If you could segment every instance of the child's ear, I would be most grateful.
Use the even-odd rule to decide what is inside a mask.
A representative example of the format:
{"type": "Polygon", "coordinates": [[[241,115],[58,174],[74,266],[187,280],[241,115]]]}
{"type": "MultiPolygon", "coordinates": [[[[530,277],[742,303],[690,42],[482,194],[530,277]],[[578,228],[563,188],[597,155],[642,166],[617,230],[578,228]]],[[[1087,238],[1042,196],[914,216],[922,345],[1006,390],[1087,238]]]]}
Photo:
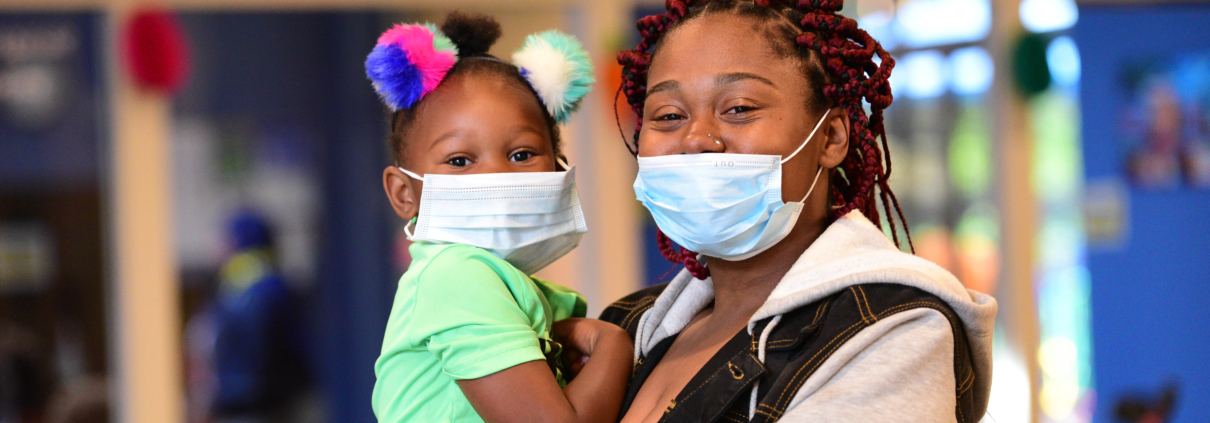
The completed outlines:
{"type": "Polygon", "coordinates": [[[418,211],[418,203],[413,198],[414,193],[418,193],[421,188],[421,183],[412,179],[395,166],[389,166],[384,170],[383,177],[384,188],[389,201],[392,207],[398,216],[406,221],[415,217],[418,211]]]}

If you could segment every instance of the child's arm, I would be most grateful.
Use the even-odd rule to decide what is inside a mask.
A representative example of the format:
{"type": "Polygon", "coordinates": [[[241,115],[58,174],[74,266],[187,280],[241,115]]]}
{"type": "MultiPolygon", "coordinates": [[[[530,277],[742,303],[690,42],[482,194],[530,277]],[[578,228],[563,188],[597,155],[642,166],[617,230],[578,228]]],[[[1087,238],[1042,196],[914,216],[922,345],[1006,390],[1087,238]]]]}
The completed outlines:
{"type": "Polygon", "coordinates": [[[633,344],[626,332],[617,326],[594,319],[566,319],[555,324],[553,337],[566,341],[563,348],[574,348],[590,358],[576,377],[561,390],[546,362],[533,360],[478,379],[460,380],[456,382],[480,416],[488,423],[515,422],[616,422],[632,368],[633,344]]]}

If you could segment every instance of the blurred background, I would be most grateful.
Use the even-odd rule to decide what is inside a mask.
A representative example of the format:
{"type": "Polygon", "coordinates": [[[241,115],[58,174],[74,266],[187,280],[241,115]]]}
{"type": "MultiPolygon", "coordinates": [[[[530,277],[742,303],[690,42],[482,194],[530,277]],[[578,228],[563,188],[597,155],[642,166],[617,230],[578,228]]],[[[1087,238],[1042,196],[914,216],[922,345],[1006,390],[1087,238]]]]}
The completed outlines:
{"type": "MultiPolygon", "coordinates": [[[[396,21],[435,21],[454,8],[493,14],[505,29],[492,53],[506,58],[529,33],[553,27],[578,35],[593,55],[600,83],[563,133],[592,231],[577,250],[539,274],[583,291],[595,316],[606,304],[642,286],[667,280],[675,271],[654,247],[654,225],[631,191],[635,167],[615,126],[613,94],[621,79],[613,54],[636,44],[635,19],[663,8],[650,0],[0,0],[0,423],[133,422],[369,422],[373,368],[398,277],[408,267],[407,242],[381,191],[386,116],[364,75],[363,61],[379,33],[396,21]]],[[[995,295],[999,303],[992,402],[985,422],[1202,422],[1210,420],[1210,74],[1210,3],[1186,1],[1072,0],[848,0],[843,13],[856,19],[898,59],[892,81],[896,102],[887,112],[894,185],[910,224],[917,253],[952,270],[968,287],[995,295]]],[[[632,128],[633,116],[621,108],[622,127],[632,128]]]]}

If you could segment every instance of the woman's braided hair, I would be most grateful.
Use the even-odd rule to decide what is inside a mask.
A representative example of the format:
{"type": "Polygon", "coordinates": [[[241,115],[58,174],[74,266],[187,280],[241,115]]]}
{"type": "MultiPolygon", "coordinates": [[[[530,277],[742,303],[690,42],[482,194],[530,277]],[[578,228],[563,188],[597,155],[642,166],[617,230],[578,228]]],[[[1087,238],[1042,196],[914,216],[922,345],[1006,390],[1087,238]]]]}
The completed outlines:
{"type": "MultiPolygon", "coordinates": [[[[895,217],[902,223],[908,244],[911,249],[910,234],[897,200],[888,183],[891,167],[883,120],[883,111],[893,99],[888,79],[895,62],[886,50],[852,19],[838,14],[844,0],[667,0],[665,14],[645,16],[636,23],[643,40],[632,50],[621,52],[618,56],[623,78],[619,92],[624,93],[637,118],[633,146],[626,146],[636,157],[646,95],[647,72],[662,37],[686,22],[709,14],[729,13],[770,23],[774,26],[764,34],[779,54],[800,58],[809,86],[821,88],[809,96],[808,105],[816,109],[842,107],[847,113],[851,123],[848,155],[830,179],[833,219],[857,209],[881,228],[876,198],[881,200],[894,242],[900,243],[896,230],[895,217]],[[863,102],[868,103],[870,112],[866,112],[863,102]]],[[[705,279],[710,271],[696,259],[696,253],[683,248],[677,251],[667,236],[657,230],[657,242],[661,252],[668,260],[683,264],[696,278],[705,279]]]]}

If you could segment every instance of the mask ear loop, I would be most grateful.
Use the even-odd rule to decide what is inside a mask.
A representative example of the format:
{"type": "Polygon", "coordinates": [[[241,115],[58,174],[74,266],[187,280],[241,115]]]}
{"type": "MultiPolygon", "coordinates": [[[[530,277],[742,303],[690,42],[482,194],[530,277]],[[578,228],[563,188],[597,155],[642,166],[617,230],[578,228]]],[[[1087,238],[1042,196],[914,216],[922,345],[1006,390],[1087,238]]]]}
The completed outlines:
{"type": "Polygon", "coordinates": [[[823,168],[822,166],[819,166],[816,174],[814,178],[811,186],[806,195],[800,201],[800,203],[805,203],[805,200],[812,194],[818,180],[822,172],[823,168]]]}
{"type": "Polygon", "coordinates": [[[570,169],[570,167],[565,160],[561,157],[556,157],[556,163],[562,167],[563,171],[566,171],[570,169]]]}
{"type": "MultiPolygon", "coordinates": [[[[418,224],[418,219],[413,218],[405,225],[403,229],[405,233],[406,237],[409,241],[413,241],[414,236],[412,231],[408,228],[414,224],[418,224]]],[[[405,169],[400,166],[396,165],[395,167],[402,171],[408,176],[414,179],[418,180],[423,181],[423,177],[417,174],[412,172],[405,169]]]]}
{"type": "Polygon", "coordinates": [[[797,155],[810,141],[826,119],[830,112],[829,108],[819,120],[810,134],[806,139],[790,156],[785,158],[781,161],[781,165],[787,162],[797,155]]]}
{"type": "Polygon", "coordinates": [[[414,179],[421,181],[423,181],[424,177],[422,176],[407,170],[398,165],[394,166],[403,172],[408,176],[414,179]]]}
{"type": "MultiPolygon", "coordinates": [[[[783,164],[787,162],[797,155],[810,141],[824,122],[830,113],[830,109],[828,109],[817,123],[810,134],[802,144],[788,157],[782,159],[780,163],[783,164]]],[[[807,193],[799,203],[805,203],[805,200],[812,194],[824,167],[819,166],[816,174],[813,180],[812,184],[807,193]]]]}
{"type": "Polygon", "coordinates": [[[410,225],[411,227],[417,219],[414,219],[406,223],[403,229],[405,233],[406,239],[410,241],[414,241],[414,236],[413,232],[409,229],[410,225]]]}

